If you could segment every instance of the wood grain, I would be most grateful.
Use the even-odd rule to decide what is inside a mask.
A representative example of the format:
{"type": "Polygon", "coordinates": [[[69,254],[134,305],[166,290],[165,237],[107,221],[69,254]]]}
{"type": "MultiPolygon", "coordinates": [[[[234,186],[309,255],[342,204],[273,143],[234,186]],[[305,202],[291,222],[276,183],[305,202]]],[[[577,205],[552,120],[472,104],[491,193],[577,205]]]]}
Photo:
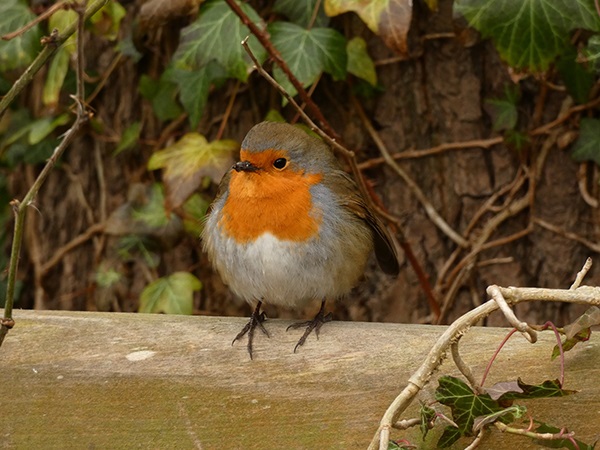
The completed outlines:
{"type": "MultiPolygon", "coordinates": [[[[444,327],[395,324],[335,322],[325,325],[318,341],[311,336],[304,347],[292,353],[301,330],[286,332],[288,321],[268,320],[265,324],[272,338],[259,334],[255,340],[255,360],[249,360],[244,341],[231,347],[231,341],[247,320],[243,318],[201,317],[104,313],[16,311],[16,324],[0,350],[0,385],[2,390],[0,448],[301,449],[366,449],[386,408],[419,365],[444,327]]],[[[596,336],[566,355],[566,388],[581,390],[574,396],[525,403],[535,418],[576,431],[579,438],[589,443],[598,438],[600,419],[600,338],[596,336]]],[[[551,333],[542,333],[539,342],[533,346],[517,335],[509,342],[492,370],[488,384],[521,376],[527,382],[534,383],[558,376],[558,362],[548,359],[554,343],[551,333]]],[[[461,354],[478,378],[507,329],[474,328],[462,339],[461,354]]],[[[525,439],[492,432],[481,449],[537,448],[525,439]]],[[[434,448],[435,436],[423,444],[412,429],[406,436],[422,448],[434,448]]],[[[457,374],[450,361],[445,361],[439,374],[457,374]]],[[[432,398],[433,385],[421,396],[425,400],[432,398]]],[[[417,404],[409,413],[416,415],[417,404]]]]}

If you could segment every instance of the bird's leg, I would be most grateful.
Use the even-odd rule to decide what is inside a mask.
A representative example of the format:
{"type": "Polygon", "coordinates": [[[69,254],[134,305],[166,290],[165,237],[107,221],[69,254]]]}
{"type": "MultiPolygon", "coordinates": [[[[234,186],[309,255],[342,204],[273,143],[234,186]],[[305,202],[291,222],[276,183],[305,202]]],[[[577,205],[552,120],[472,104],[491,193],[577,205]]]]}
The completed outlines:
{"type": "Polygon", "coordinates": [[[319,311],[312,320],[302,322],[294,323],[287,328],[286,330],[299,328],[306,327],[305,332],[299,340],[294,348],[294,353],[297,351],[298,347],[302,346],[305,342],[310,333],[314,330],[318,340],[320,329],[324,323],[332,321],[332,313],[324,314],[325,300],[323,300],[319,311]]]}
{"type": "Polygon", "coordinates": [[[251,359],[253,358],[252,353],[252,346],[253,342],[254,332],[257,327],[265,334],[269,337],[271,336],[269,334],[262,324],[266,319],[265,313],[260,311],[262,301],[258,301],[257,305],[252,314],[248,323],[244,327],[236,336],[232,341],[232,345],[246,334],[248,334],[248,341],[247,348],[251,359]]]}

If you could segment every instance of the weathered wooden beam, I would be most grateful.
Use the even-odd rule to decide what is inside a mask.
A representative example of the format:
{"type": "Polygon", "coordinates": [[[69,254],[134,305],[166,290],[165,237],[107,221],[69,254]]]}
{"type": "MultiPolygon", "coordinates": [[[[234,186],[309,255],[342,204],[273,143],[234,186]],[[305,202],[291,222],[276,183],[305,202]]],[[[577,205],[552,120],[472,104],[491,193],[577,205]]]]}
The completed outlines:
{"type": "MultiPolygon", "coordinates": [[[[0,448],[107,448],[298,449],[366,449],[378,425],[381,415],[425,357],[443,327],[373,323],[332,322],[323,328],[319,342],[312,335],[303,348],[293,354],[293,348],[302,331],[285,331],[288,321],[270,320],[265,323],[272,338],[256,333],[254,360],[250,360],[243,341],[231,347],[231,341],[247,320],[242,318],[202,317],[104,313],[15,311],[16,325],[0,349],[0,448]]],[[[593,443],[600,431],[600,340],[596,335],[566,355],[566,387],[582,391],[570,397],[525,402],[534,418],[576,431],[580,439],[593,443]]],[[[541,334],[538,344],[532,345],[516,335],[502,351],[487,384],[521,377],[531,384],[558,377],[559,363],[548,359],[555,339],[551,332],[541,334]]],[[[507,329],[474,328],[461,340],[461,354],[479,378],[494,349],[506,333],[507,329]]],[[[534,448],[530,441],[494,431],[481,448],[505,449],[534,448]]],[[[445,361],[439,374],[459,375],[450,360],[445,361]]],[[[415,444],[421,445],[415,430],[408,433],[415,444]]]]}

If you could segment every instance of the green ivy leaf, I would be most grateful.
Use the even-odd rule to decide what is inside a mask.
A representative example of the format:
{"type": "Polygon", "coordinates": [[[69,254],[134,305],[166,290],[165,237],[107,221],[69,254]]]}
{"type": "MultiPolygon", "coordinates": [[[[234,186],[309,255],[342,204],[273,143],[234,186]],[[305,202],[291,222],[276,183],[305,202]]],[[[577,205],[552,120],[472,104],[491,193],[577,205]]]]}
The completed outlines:
{"type": "Polygon", "coordinates": [[[209,95],[209,89],[213,83],[223,79],[226,75],[222,67],[218,65],[215,61],[211,61],[206,65],[196,70],[185,70],[176,68],[169,72],[169,79],[177,84],[179,88],[179,99],[189,117],[190,127],[196,128],[200,120],[209,95]]]}
{"type": "Polygon", "coordinates": [[[93,31],[109,40],[113,41],[117,39],[122,19],[126,16],[127,11],[117,0],[111,0],[105,7],[101,9],[90,18],[90,22],[94,25],[93,31]]]}
{"type": "Polygon", "coordinates": [[[204,227],[204,220],[210,204],[204,197],[197,193],[194,193],[183,205],[183,221],[185,230],[195,237],[199,237],[204,227]]]}
{"type": "Polygon", "coordinates": [[[581,104],[587,102],[589,99],[590,92],[595,82],[595,76],[593,70],[589,67],[577,62],[577,51],[570,46],[557,60],[556,66],[566,87],[568,92],[572,97],[576,103],[581,104]]]}
{"type": "MultiPolygon", "coordinates": [[[[325,0],[325,13],[329,16],[335,16],[347,12],[352,11],[356,12],[364,23],[368,26],[371,31],[380,36],[386,45],[393,50],[403,54],[407,54],[407,35],[410,28],[412,17],[412,0],[388,0],[368,1],[346,0],[325,0]]],[[[432,4],[436,3],[429,0],[432,4]]]]}
{"type": "Polygon", "coordinates": [[[167,248],[175,244],[180,237],[183,230],[182,222],[180,217],[167,211],[165,207],[165,198],[162,184],[157,183],[147,186],[141,183],[135,183],[130,186],[128,194],[128,200],[113,211],[106,221],[105,233],[116,236],[123,236],[120,253],[122,258],[132,259],[136,255],[141,255],[148,265],[153,266],[159,262],[155,250],[160,245],[167,248]]]}
{"type": "MultiPolygon", "coordinates": [[[[269,25],[268,30],[271,35],[271,41],[286,62],[292,72],[305,88],[314,83],[323,71],[328,72],[336,81],[346,78],[347,65],[346,40],[339,32],[330,28],[313,28],[308,30],[288,22],[275,22],[269,25]]],[[[284,73],[277,66],[274,70],[274,78],[293,96],[296,92],[284,73]]]]}
{"type": "Polygon", "coordinates": [[[423,439],[425,439],[427,435],[436,416],[436,411],[432,408],[424,404],[421,404],[420,413],[420,429],[423,439]]]}
{"type": "Polygon", "coordinates": [[[164,205],[164,196],[162,186],[158,183],[154,183],[151,188],[149,196],[145,203],[138,207],[134,207],[132,211],[132,218],[136,221],[142,222],[149,227],[155,229],[161,228],[167,226],[169,223],[169,216],[165,210],[164,205]]]}
{"type": "Polygon", "coordinates": [[[315,27],[326,27],[329,22],[329,18],[325,13],[323,7],[323,2],[320,0],[305,0],[301,1],[295,0],[276,0],[273,6],[273,11],[285,15],[290,21],[304,28],[315,27]],[[315,10],[318,6],[318,9],[315,15],[315,10]]]}
{"type": "Polygon", "coordinates": [[[118,241],[117,246],[117,253],[122,260],[127,261],[132,261],[140,258],[149,268],[156,268],[160,262],[160,258],[156,243],[150,237],[142,235],[132,234],[121,237],[118,241]]]}
{"type": "Polygon", "coordinates": [[[355,37],[349,41],[346,48],[348,57],[348,72],[366,81],[373,86],[377,86],[377,76],[374,62],[369,55],[367,51],[366,42],[361,37],[355,37]]]}
{"type": "Polygon", "coordinates": [[[529,69],[535,71],[545,71],[551,62],[569,47],[570,30],[577,28],[600,31],[600,23],[592,0],[456,0],[454,10],[464,16],[472,26],[481,32],[483,36],[492,38],[501,56],[512,66],[518,69],[529,69]]]}
{"type": "MultiPolygon", "coordinates": [[[[76,50],[76,45],[75,34],[73,34],[59,49],[50,63],[44,86],[43,94],[42,98],[43,104],[52,107],[56,107],[58,103],[61,90],[63,86],[69,67],[70,57],[76,50]]],[[[78,20],[77,13],[73,10],[59,10],[52,15],[49,20],[48,27],[50,29],[64,30],[70,24],[78,20]]]]}
{"type": "Polygon", "coordinates": [[[154,153],[148,163],[148,170],[163,169],[163,179],[167,193],[167,202],[170,208],[178,208],[200,185],[203,177],[208,176],[215,182],[219,182],[223,175],[231,166],[233,162],[233,153],[239,149],[239,144],[232,140],[223,140],[208,142],[205,137],[197,133],[188,133],[179,140],[170,146],[154,153]]]}
{"type": "Polygon", "coordinates": [[[157,279],[144,288],[140,297],[139,313],[153,313],[182,314],[191,315],[193,311],[193,292],[201,289],[202,283],[193,274],[186,272],[177,272],[168,276],[157,279]]]}
{"type": "Polygon", "coordinates": [[[452,418],[459,428],[451,427],[447,427],[438,442],[438,448],[445,448],[453,444],[456,440],[462,436],[469,436],[473,435],[473,425],[476,417],[489,415],[502,410],[503,408],[487,394],[476,395],[467,384],[457,378],[449,376],[443,376],[438,380],[439,385],[435,393],[436,400],[445,405],[450,407],[452,414],[452,418]]]}
{"type": "Polygon", "coordinates": [[[593,161],[600,166],[600,120],[589,118],[582,118],[580,124],[580,133],[578,138],[574,145],[574,150],[572,154],[573,159],[578,162],[589,161],[593,161]]]}
{"type": "Polygon", "coordinates": [[[68,113],[64,113],[56,117],[49,117],[38,119],[33,122],[29,125],[28,142],[30,145],[34,145],[40,142],[48,136],[53,131],[58,127],[69,123],[70,118],[68,113]]]}
{"type": "Polygon", "coordinates": [[[137,143],[141,132],[142,126],[141,122],[138,121],[133,123],[128,127],[124,131],[122,135],[119,143],[113,154],[117,155],[124,151],[134,147],[137,143]]]}
{"type": "MultiPolygon", "coordinates": [[[[241,41],[251,34],[249,30],[223,0],[214,0],[206,3],[202,8],[197,20],[182,30],[179,47],[173,57],[173,62],[177,68],[198,70],[213,60],[217,61],[226,71],[228,75],[245,82],[253,64],[241,45],[241,41]]],[[[255,37],[251,35],[248,44],[259,61],[263,61],[266,57],[266,52],[255,37]]],[[[264,29],[261,19],[255,11],[246,3],[239,4],[242,9],[254,23],[264,29]]]]}
{"type": "MultiPolygon", "coordinates": [[[[576,391],[562,389],[558,380],[546,380],[542,383],[538,385],[531,385],[524,383],[520,378],[517,379],[516,386],[510,388],[496,399],[499,402],[505,404],[516,399],[530,399],[543,398],[560,397],[576,393],[576,391]]],[[[506,387],[513,383],[505,383],[506,387]]],[[[494,389],[498,392],[497,388],[493,387],[492,389],[494,389]]]]}
{"type": "MultiPolygon", "coordinates": [[[[8,71],[25,66],[31,62],[38,52],[40,48],[39,40],[41,35],[38,24],[25,33],[9,41],[0,40],[0,72],[8,71]]],[[[18,30],[35,18],[35,15],[31,12],[27,6],[27,2],[19,0],[4,0],[0,2],[0,36],[18,30]]]]}
{"type": "Polygon", "coordinates": [[[517,104],[519,97],[519,91],[517,87],[510,87],[510,86],[505,89],[505,98],[498,98],[486,99],[485,102],[486,109],[492,120],[494,131],[514,130],[517,124],[518,116],[517,104]]]}
{"type": "Polygon", "coordinates": [[[159,80],[154,80],[145,74],[141,76],[138,88],[141,95],[145,98],[151,101],[155,115],[160,121],[166,121],[174,119],[178,117],[182,114],[182,110],[177,101],[178,87],[176,83],[171,80],[173,69],[166,69],[159,80]]]}
{"type": "Polygon", "coordinates": [[[119,282],[124,278],[122,273],[111,267],[105,267],[101,265],[94,275],[94,279],[99,288],[109,288],[119,282]]]}
{"type": "Polygon", "coordinates": [[[587,46],[584,51],[585,60],[590,63],[592,67],[596,70],[596,72],[600,71],[600,35],[595,35],[589,38],[587,46]]]}

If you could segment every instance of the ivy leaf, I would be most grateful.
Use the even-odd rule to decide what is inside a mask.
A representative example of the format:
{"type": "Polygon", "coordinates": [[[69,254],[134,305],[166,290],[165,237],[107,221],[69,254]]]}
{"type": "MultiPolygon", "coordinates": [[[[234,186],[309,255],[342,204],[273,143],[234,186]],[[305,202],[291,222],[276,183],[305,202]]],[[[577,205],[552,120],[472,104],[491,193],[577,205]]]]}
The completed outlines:
{"type": "Polygon", "coordinates": [[[375,66],[367,51],[366,42],[361,37],[355,37],[348,42],[346,47],[348,58],[348,72],[366,81],[374,87],[377,83],[377,76],[375,66]]]}
{"type": "MultiPolygon", "coordinates": [[[[148,186],[140,183],[130,185],[128,196],[128,201],[113,211],[107,220],[105,230],[107,234],[119,236],[135,235],[142,237],[147,237],[167,247],[178,239],[182,228],[181,219],[176,215],[165,210],[165,199],[162,185],[158,182],[148,186]]],[[[139,243],[133,243],[131,247],[136,247],[139,243]]],[[[145,247],[150,246],[143,243],[145,247]]]]}
{"type": "MultiPolygon", "coordinates": [[[[323,71],[328,72],[336,81],[346,78],[347,65],[346,40],[339,32],[330,28],[313,28],[308,30],[288,22],[275,22],[269,25],[268,30],[271,35],[271,41],[280,53],[292,72],[305,88],[314,83],[323,71]]],[[[274,70],[274,77],[292,96],[297,93],[283,72],[277,66],[274,70]]]]}
{"type": "Polygon", "coordinates": [[[114,0],[108,2],[104,8],[102,8],[91,17],[90,21],[94,26],[93,31],[109,40],[113,41],[117,39],[122,19],[126,16],[127,11],[118,1],[114,0]]]}
{"type": "Polygon", "coordinates": [[[519,97],[519,92],[518,88],[507,87],[505,90],[505,98],[498,98],[486,99],[485,102],[486,110],[491,117],[494,131],[498,131],[513,130],[517,124],[518,116],[517,104],[519,97]]]}
{"type": "MultiPolygon", "coordinates": [[[[562,345],[562,347],[564,352],[571,350],[577,343],[589,340],[591,333],[591,327],[600,324],[600,309],[596,306],[592,306],[581,316],[572,323],[563,327],[566,338],[562,345]]],[[[555,345],[552,355],[552,359],[555,359],[560,353],[558,345],[555,345]]]]}
{"type": "Polygon", "coordinates": [[[52,131],[58,127],[67,124],[70,119],[69,113],[64,113],[56,117],[49,117],[38,119],[29,124],[28,137],[28,142],[31,146],[37,144],[47,137],[52,131]]]}
{"type": "Polygon", "coordinates": [[[595,82],[595,77],[592,69],[577,62],[577,53],[574,48],[570,47],[557,60],[556,66],[566,87],[568,92],[577,103],[581,104],[587,102],[589,99],[590,92],[595,82]]]}
{"type": "MultiPolygon", "coordinates": [[[[182,30],[179,46],[173,57],[173,63],[179,68],[196,70],[206,65],[212,60],[217,61],[226,71],[228,75],[245,82],[253,64],[241,45],[241,41],[251,34],[248,28],[242,24],[238,17],[223,0],[214,0],[206,3],[201,10],[197,20],[182,30]]],[[[255,37],[251,36],[248,43],[252,51],[259,61],[263,61],[266,56],[266,52],[255,37]]],[[[239,5],[253,23],[257,24],[260,28],[264,28],[260,17],[248,4],[244,3],[239,5]]]]}
{"type": "Polygon", "coordinates": [[[463,435],[459,429],[451,426],[446,426],[444,430],[437,443],[436,448],[447,448],[451,446],[463,435]]]}
{"type": "Polygon", "coordinates": [[[132,214],[133,221],[141,222],[151,229],[157,229],[165,227],[169,224],[169,216],[164,208],[164,196],[162,186],[158,183],[154,183],[151,188],[149,195],[141,205],[133,205],[132,214]]]}
{"type": "Polygon", "coordinates": [[[196,237],[200,236],[201,233],[204,226],[204,220],[207,211],[211,203],[199,194],[195,193],[183,204],[183,219],[184,229],[192,235],[196,237]]]}
{"type": "MultiPolygon", "coordinates": [[[[569,450],[594,450],[596,443],[590,445],[576,439],[571,440],[564,438],[566,439],[546,440],[535,440],[536,444],[548,448],[565,448],[569,450]]],[[[548,424],[542,423],[534,430],[537,433],[547,433],[552,434],[567,433],[567,430],[558,428],[548,424]]]]}
{"type": "Polygon", "coordinates": [[[580,133],[578,138],[574,145],[574,150],[571,157],[578,162],[589,161],[593,161],[600,166],[600,120],[589,118],[582,118],[580,122],[580,133]]]}
{"type": "Polygon", "coordinates": [[[426,437],[436,416],[436,411],[432,408],[424,404],[421,404],[420,413],[420,429],[423,439],[426,437]]]}
{"type": "Polygon", "coordinates": [[[525,383],[519,378],[517,381],[517,386],[499,396],[497,400],[499,403],[506,404],[511,401],[517,399],[532,399],[541,398],[560,397],[572,394],[578,392],[573,390],[568,390],[562,389],[558,380],[546,380],[542,383],[538,385],[530,385],[525,383]]]}
{"type": "MultiPolygon", "coordinates": [[[[56,107],[58,103],[61,90],[69,68],[70,56],[75,52],[76,48],[75,34],[73,34],[59,49],[50,63],[44,86],[43,94],[42,98],[43,104],[52,107],[56,107]]],[[[78,20],[77,13],[73,10],[59,10],[52,15],[49,20],[48,27],[50,29],[64,30],[70,24],[78,20]]]]}
{"type": "Polygon", "coordinates": [[[600,23],[592,1],[585,0],[458,0],[455,3],[455,11],[463,15],[474,28],[481,32],[483,36],[492,38],[501,56],[513,67],[519,69],[529,69],[535,71],[545,71],[553,60],[568,48],[571,30],[578,28],[600,31],[600,23]]]}
{"type": "Polygon", "coordinates": [[[128,127],[124,131],[121,137],[120,141],[115,150],[114,153],[115,156],[119,154],[124,151],[134,147],[138,141],[141,132],[142,126],[141,122],[138,121],[133,123],[128,127]]]}
{"type": "Polygon", "coordinates": [[[600,35],[594,35],[589,38],[587,46],[584,50],[585,59],[589,62],[596,71],[600,71],[600,35]]]}
{"type": "Polygon", "coordinates": [[[459,428],[447,427],[438,442],[438,448],[445,448],[451,445],[462,436],[469,436],[473,435],[473,425],[476,417],[489,415],[501,411],[503,408],[487,394],[476,395],[467,384],[457,378],[449,376],[443,376],[438,380],[439,385],[435,393],[436,400],[445,405],[450,407],[452,414],[452,418],[459,428]]]}
{"type": "Polygon", "coordinates": [[[239,149],[239,144],[232,140],[222,140],[209,142],[201,134],[192,132],[185,135],[172,145],[154,153],[148,163],[148,170],[163,169],[163,179],[167,193],[167,203],[171,209],[179,207],[200,185],[203,177],[208,176],[215,182],[219,181],[223,175],[233,163],[233,153],[239,149]]]}
{"type": "Polygon", "coordinates": [[[169,79],[176,83],[179,88],[179,99],[185,110],[189,115],[189,120],[191,128],[196,128],[198,125],[208,98],[210,88],[213,83],[226,77],[224,71],[215,61],[211,61],[206,65],[196,70],[185,70],[176,68],[169,72],[169,79]]]}
{"type": "Polygon", "coordinates": [[[325,13],[329,16],[335,16],[346,12],[353,11],[357,13],[361,19],[368,27],[371,31],[380,36],[386,45],[393,50],[401,54],[407,54],[407,35],[410,27],[412,16],[412,0],[389,0],[369,1],[347,0],[325,0],[325,13]]]}
{"type": "MultiPolygon", "coordinates": [[[[4,72],[25,66],[31,62],[38,52],[40,48],[39,42],[41,34],[39,30],[39,26],[35,25],[34,27],[23,34],[8,41],[0,40],[0,72],[4,72]]],[[[29,9],[24,1],[18,0],[3,0],[0,4],[0,36],[4,35],[17,30],[32,21],[36,17],[29,9]]]]}
{"type": "Polygon", "coordinates": [[[182,314],[191,315],[193,311],[193,292],[201,289],[202,285],[199,279],[192,274],[187,272],[177,272],[168,276],[157,279],[144,288],[140,296],[140,300],[139,313],[153,313],[182,314]]]}
{"type": "Polygon", "coordinates": [[[314,26],[319,27],[326,27],[330,20],[324,11],[321,0],[306,0],[302,1],[294,0],[276,0],[273,6],[273,11],[284,15],[292,22],[304,28],[309,28],[314,26]],[[318,9],[315,15],[315,10],[318,6],[318,9]]]}
{"type": "Polygon", "coordinates": [[[157,268],[160,262],[160,257],[158,253],[158,248],[155,241],[153,241],[150,237],[142,235],[132,234],[120,238],[117,243],[117,253],[120,258],[125,261],[129,261],[142,260],[149,268],[157,268]]]}
{"type": "Polygon", "coordinates": [[[154,113],[159,120],[166,121],[174,119],[181,115],[182,110],[177,101],[178,87],[174,81],[171,81],[172,74],[171,73],[173,69],[167,69],[161,76],[159,80],[155,80],[144,74],[141,76],[138,88],[141,95],[145,98],[151,101],[154,113]]]}

